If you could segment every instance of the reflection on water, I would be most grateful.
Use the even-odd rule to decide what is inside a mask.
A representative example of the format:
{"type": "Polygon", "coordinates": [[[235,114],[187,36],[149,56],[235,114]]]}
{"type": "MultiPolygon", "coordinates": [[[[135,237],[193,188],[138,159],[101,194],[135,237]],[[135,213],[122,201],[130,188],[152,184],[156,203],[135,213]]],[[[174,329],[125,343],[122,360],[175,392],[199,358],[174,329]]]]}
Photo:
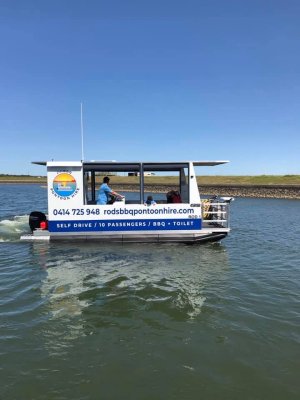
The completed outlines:
{"type": "Polygon", "coordinates": [[[137,400],[160,399],[216,399],[299,400],[299,363],[297,355],[299,350],[299,263],[300,253],[297,244],[300,222],[299,201],[242,199],[237,199],[232,208],[232,234],[221,244],[209,244],[192,246],[165,244],[155,245],[114,245],[90,243],[37,243],[19,242],[19,232],[28,232],[28,214],[35,208],[41,210],[46,201],[46,190],[32,185],[0,189],[0,382],[0,398],[45,400],[54,399],[126,399],[137,400]]]}
{"type": "Polygon", "coordinates": [[[113,324],[123,330],[130,324],[140,323],[157,325],[157,312],[160,316],[159,323],[163,330],[169,319],[181,321],[191,321],[199,315],[206,299],[206,289],[225,280],[229,265],[226,249],[220,244],[210,244],[201,246],[167,245],[109,245],[90,244],[78,245],[66,244],[32,243],[32,250],[39,267],[46,272],[41,285],[41,296],[46,299],[44,303],[49,313],[49,321],[46,334],[48,351],[55,352],[69,341],[84,335],[90,335],[113,324]]]}

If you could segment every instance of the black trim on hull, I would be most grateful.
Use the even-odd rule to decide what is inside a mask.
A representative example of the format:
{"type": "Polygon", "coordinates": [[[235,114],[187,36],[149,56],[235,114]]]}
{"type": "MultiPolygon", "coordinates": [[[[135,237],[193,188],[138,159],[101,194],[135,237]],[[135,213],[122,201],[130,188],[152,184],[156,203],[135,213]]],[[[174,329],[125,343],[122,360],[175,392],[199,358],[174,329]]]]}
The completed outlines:
{"type": "Polygon", "coordinates": [[[223,232],[221,233],[213,233],[201,236],[196,235],[189,237],[180,237],[160,235],[146,236],[142,237],[122,235],[118,237],[107,236],[77,235],[60,236],[56,235],[54,236],[50,236],[50,241],[88,241],[97,242],[124,243],[173,243],[194,244],[210,242],[215,242],[219,241],[223,239],[227,236],[227,232],[223,232]]]}

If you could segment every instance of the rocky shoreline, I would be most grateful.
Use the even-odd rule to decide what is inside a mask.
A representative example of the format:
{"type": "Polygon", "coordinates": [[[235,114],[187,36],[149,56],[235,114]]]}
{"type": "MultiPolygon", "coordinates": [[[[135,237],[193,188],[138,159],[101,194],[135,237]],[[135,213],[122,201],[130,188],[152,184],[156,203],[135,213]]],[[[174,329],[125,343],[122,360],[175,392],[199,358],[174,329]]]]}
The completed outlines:
{"type": "Polygon", "coordinates": [[[290,199],[300,199],[300,186],[281,186],[277,185],[259,186],[244,186],[204,186],[199,188],[203,194],[215,195],[220,194],[218,195],[237,197],[265,198],[290,199]]]}
{"type": "MultiPolygon", "coordinates": [[[[225,196],[238,197],[261,198],[291,199],[300,199],[300,185],[221,185],[199,185],[200,194],[211,196],[218,195],[225,196]]],[[[175,187],[163,184],[149,185],[149,183],[146,187],[147,191],[155,193],[167,193],[168,191],[176,189],[175,187]]],[[[138,185],[132,184],[116,184],[112,185],[114,190],[119,191],[139,191],[138,185]]],[[[0,180],[0,184],[35,184],[46,185],[46,181],[42,180],[40,182],[34,181],[14,180],[0,180]]]]}
{"type": "MultiPolygon", "coordinates": [[[[261,185],[257,186],[251,185],[201,185],[199,188],[201,194],[212,196],[216,195],[236,197],[265,198],[288,199],[300,199],[300,185],[261,185]]],[[[175,188],[165,185],[147,185],[146,190],[155,193],[165,193],[175,188]]],[[[114,185],[114,189],[118,191],[138,191],[138,185],[126,184],[114,185]]]]}

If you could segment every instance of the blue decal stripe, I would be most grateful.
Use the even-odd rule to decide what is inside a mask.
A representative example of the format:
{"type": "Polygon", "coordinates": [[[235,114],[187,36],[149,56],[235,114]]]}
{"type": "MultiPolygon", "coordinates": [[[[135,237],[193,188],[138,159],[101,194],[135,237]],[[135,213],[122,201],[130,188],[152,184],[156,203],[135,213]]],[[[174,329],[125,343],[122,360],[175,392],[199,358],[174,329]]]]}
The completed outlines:
{"type": "Polygon", "coordinates": [[[102,231],[141,231],[150,230],[154,231],[161,230],[197,230],[201,229],[201,219],[152,219],[128,220],[102,220],[56,221],[49,221],[49,232],[89,232],[93,231],[97,232],[102,231]]]}

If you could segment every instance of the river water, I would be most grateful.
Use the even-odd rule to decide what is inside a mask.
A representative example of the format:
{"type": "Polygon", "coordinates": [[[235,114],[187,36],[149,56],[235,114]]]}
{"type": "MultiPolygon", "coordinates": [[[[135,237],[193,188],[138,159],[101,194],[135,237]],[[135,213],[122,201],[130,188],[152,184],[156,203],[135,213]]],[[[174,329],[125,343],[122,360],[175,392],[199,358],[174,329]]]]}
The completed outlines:
{"type": "Polygon", "coordinates": [[[232,218],[232,234],[221,243],[198,245],[138,245],[58,243],[31,243],[18,241],[20,234],[28,231],[28,214],[34,210],[46,211],[46,189],[37,185],[0,185],[0,398],[4,400],[17,399],[73,400],[94,399],[181,399],[249,399],[276,400],[299,399],[300,289],[299,281],[300,261],[300,200],[237,199],[231,204],[232,218]]]}

